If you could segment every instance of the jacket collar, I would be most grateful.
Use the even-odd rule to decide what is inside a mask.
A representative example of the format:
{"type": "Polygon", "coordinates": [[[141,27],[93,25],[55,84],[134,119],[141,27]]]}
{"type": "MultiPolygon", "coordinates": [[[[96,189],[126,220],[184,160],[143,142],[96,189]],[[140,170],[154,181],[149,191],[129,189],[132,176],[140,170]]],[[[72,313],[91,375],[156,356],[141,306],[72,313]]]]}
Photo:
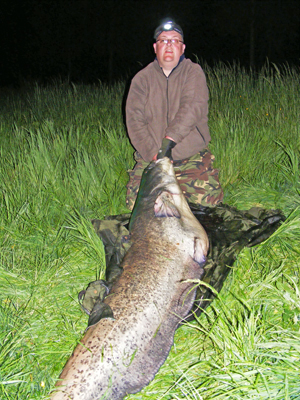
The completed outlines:
{"type": "MultiPolygon", "coordinates": [[[[169,75],[170,76],[173,72],[176,68],[177,69],[180,64],[185,58],[185,54],[182,54],[180,57],[178,64],[174,67],[169,75]]],[[[156,62],[158,69],[162,71],[163,73],[163,69],[160,66],[158,62],[157,57],[155,57],[154,63],[156,60],[156,62]]]]}

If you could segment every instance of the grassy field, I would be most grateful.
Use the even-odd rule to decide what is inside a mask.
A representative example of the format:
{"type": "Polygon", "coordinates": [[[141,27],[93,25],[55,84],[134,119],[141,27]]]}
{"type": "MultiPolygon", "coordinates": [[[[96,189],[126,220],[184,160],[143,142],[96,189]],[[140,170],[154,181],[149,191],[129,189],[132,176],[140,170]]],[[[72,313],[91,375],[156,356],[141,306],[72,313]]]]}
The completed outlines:
{"type": "MultiPolygon", "coordinates": [[[[30,85],[18,90],[2,90],[0,97],[1,122],[0,127],[0,353],[0,399],[45,399],[69,356],[87,326],[87,317],[78,306],[77,295],[91,281],[105,276],[103,245],[93,231],[89,219],[126,212],[125,203],[127,172],[134,165],[133,152],[123,124],[122,107],[125,85],[120,83],[110,87],[103,85],[75,85],[57,81],[48,86],[30,85]]],[[[267,66],[258,73],[249,73],[237,66],[219,65],[213,69],[205,68],[210,92],[210,128],[213,139],[210,146],[215,156],[225,194],[224,202],[244,210],[256,206],[282,209],[287,219],[274,235],[256,248],[244,250],[239,256],[219,296],[198,320],[178,329],[170,355],[153,382],[140,393],[127,399],[300,399],[300,289],[299,285],[300,195],[300,71],[294,68],[267,66]]]]}

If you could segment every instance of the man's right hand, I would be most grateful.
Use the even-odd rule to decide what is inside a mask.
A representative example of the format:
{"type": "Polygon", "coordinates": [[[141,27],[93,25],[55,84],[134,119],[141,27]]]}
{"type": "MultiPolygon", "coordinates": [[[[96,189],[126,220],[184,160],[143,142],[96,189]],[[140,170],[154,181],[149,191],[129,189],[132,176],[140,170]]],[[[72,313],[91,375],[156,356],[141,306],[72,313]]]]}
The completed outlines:
{"type": "Polygon", "coordinates": [[[164,138],[162,141],[162,145],[157,155],[157,159],[162,159],[163,157],[167,157],[171,160],[173,160],[172,155],[172,150],[176,145],[176,143],[172,140],[168,138],[164,138]]]}

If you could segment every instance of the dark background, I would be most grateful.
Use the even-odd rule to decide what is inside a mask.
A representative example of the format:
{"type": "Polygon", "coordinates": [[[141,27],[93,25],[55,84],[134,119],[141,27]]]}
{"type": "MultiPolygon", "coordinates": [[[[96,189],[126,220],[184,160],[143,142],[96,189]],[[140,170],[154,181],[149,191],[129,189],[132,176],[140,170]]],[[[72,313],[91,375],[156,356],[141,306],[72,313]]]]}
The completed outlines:
{"type": "Polygon", "coordinates": [[[299,65],[300,53],[300,2],[292,0],[196,0],[169,1],[163,0],[46,0],[1,1],[0,13],[1,17],[0,39],[1,49],[0,85],[20,85],[25,81],[35,80],[45,82],[57,77],[76,82],[93,82],[99,80],[107,82],[129,77],[154,58],[152,44],[153,31],[164,17],[169,16],[182,26],[187,47],[185,55],[195,61],[196,57],[212,66],[218,61],[231,62],[235,61],[246,67],[260,68],[267,60],[271,63],[282,64],[286,63],[299,65]]]}

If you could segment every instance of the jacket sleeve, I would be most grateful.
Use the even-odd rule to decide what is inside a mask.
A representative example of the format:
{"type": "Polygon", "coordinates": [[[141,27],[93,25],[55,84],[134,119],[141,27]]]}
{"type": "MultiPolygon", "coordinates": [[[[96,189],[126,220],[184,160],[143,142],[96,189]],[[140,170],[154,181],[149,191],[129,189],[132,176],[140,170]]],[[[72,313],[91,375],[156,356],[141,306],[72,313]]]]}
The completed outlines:
{"type": "Polygon", "coordinates": [[[131,142],[134,147],[140,154],[143,159],[150,162],[157,152],[159,147],[155,140],[155,136],[150,127],[146,119],[145,110],[145,106],[148,94],[147,82],[138,75],[136,75],[133,79],[130,87],[126,103],[126,124],[129,137],[131,142]]]}
{"type": "Polygon", "coordinates": [[[165,135],[173,139],[176,143],[180,143],[197,125],[200,121],[207,123],[208,117],[208,101],[209,95],[205,76],[202,68],[198,65],[193,65],[187,73],[186,79],[184,83],[180,97],[180,101],[179,108],[173,119],[169,123],[168,127],[166,128],[165,135]]]}

